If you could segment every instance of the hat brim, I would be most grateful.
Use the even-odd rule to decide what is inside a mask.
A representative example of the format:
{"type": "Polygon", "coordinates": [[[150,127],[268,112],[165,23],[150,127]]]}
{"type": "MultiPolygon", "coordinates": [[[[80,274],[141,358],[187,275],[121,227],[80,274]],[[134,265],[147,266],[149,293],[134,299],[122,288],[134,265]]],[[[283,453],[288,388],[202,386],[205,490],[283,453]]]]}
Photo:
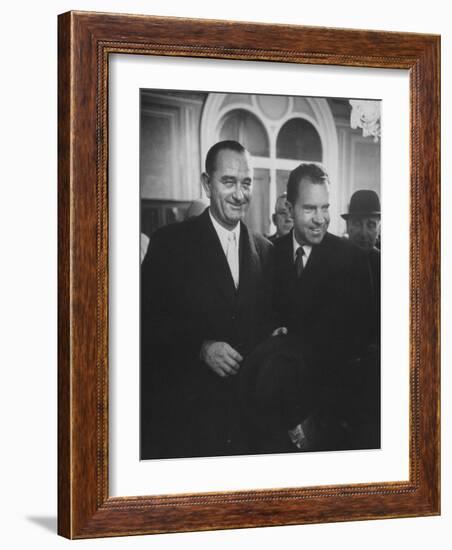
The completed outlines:
{"type": "Polygon", "coordinates": [[[270,418],[272,423],[282,425],[286,429],[292,428],[307,416],[311,406],[308,402],[313,394],[312,388],[308,389],[307,368],[300,351],[287,336],[272,337],[258,346],[245,360],[239,372],[239,390],[243,406],[247,411],[247,415],[252,418],[253,424],[262,426],[270,418]]]}
{"type": "Polygon", "coordinates": [[[341,214],[341,217],[345,220],[347,220],[353,217],[362,217],[377,216],[381,216],[381,212],[379,211],[361,211],[357,212],[341,214]]]}

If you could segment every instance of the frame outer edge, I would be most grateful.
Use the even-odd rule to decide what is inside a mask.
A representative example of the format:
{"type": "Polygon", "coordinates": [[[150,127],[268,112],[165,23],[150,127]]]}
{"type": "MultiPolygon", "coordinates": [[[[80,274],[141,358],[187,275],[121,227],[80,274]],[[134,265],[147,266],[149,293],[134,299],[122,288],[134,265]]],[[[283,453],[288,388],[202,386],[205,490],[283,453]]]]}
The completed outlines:
{"type": "Polygon", "coordinates": [[[70,187],[71,181],[71,108],[72,97],[71,74],[71,13],[58,15],[58,534],[71,539],[72,528],[71,513],[72,507],[71,480],[71,409],[70,405],[71,383],[70,307],[71,299],[70,285],[71,207],[70,187]]]}
{"type": "Polygon", "coordinates": [[[101,429],[100,421],[104,404],[100,401],[99,384],[99,354],[103,353],[99,336],[100,331],[106,330],[106,320],[99,283],[99,262],[108,260],[106,256],[100,260],[99,245],[99,235],[100,227],[99,208],[106,210],[107,205],[99,202],[98,188],[99,150],[100,145],[99,124],[96,115],[99,89],[97,89],[98,67],[96,34],[90,25],[86,25],[80,17],[71,12],[72,31],[71,52],[71,89],[72,93],[71,112],[72,133],[71,154],[71,329],[71,344],[74,348],[71,354],[71,408],[72,435],[71,457],[72,461],[71,484],[72,501],[71,506],[71,538],[78,538],[96,513],[103,500],[101,484],[103,469],[98,465],[103,458],[100,439],[101,429]]]}
{"type": "MultiPolygon", "coordinates": [[[[113,32],[102,18],[106,14],[68,13],[59,16],[59,165],[59,275],[59,428],[58,533],[69,538],[78,538],[149,533],[296,524],[331,521],[344,521],[346,517],[319,506],[319,515],[305,518],[297,503],[291,510],[267,500],[262,507],[246,499],[246,503],[228,507],[236,516],[227,518],[222,505],[214,502],[196,503],[194,498],[185,510],[175,503],[168,507],[152,506],[147,512],[136,510],[125,500],[122,510],[109,509],[101,484],[107,465],[102,463],[96,474],[93,458],[99,453],[108,460],[108,448],[100,449],[92,418],[102,405],[92,385],[99,373],[97,346],[89,337],[95,321],[107,313],[101,306],[93,316],[94,296],[98,301],[102,285],[95,285],[94,260],[99,260],[99,250],[92,252],[93,242],[103,243],[102,213],[94,212],[96,178],[93,174],[93,151],[100,147],[97,124],[93,119],[95,102],[96,44],[113,32]],[[258,513],[254,520],[243,521],[243,511],[258,513]],[[276,516],[268,516],[273,508],[276,516]]],[[[439,224],[429,218],[429,209],[439,207],[439,103],[431,105],[430,97],[439,100],[439,37],[423,35],[408,39],[403,51],[412,50],[421,84],[416,100],[420,115],[415,118],[420,139],[417,144],[418,176],[409,186],[417,185],[423,193],[418,216],[420,268],[420,290],[426,284],[420,295],[421,311],[427,313],[427,320],[419,324],[421,335],[419,345],[422,365],[420,380],[421,401],[432,406],[420,418],[421,483],[418,495],[375,495],[377,508],[368,516],[357,513],[353,519],[365,519],[439,514],[439,272],[432,273],[439,264],[439,224]],[[422,143],[432,147],[423,158],[422,143]],[[397,512],[390,511],[397,504],[397,512]]],[[[205,32],[213,22],[196,20],[205,32]]],[[[164,44],[162,55],[171,55],[171,44],[164,44]]],[[[344,64],[358,66],[356,59],[344,59],[344,64]]],[[[389,51],[387,46],[380,60],[383,67],[389,51]]],[[[123,33],[133,35],[135,28],[132,24],[123,33]]],[[[126,16],[112,17],[120,26],[126,16]]],[[[348,504],[358,505],[360,498],[355,497],[348,504]]],[[[243,57],[254,58],[250,49],[243,57]]],[[[159,22],[162,27],[168,19],[163,17],[159,22]]],[[[336,64],[328,53],[329,63],[336,64]]],[[[361,31],[348,31],[358,35],[361,31]]],[[[198,53],[202,57],[215,57],[198,53]]]]}
{"type": "MultiPolygon", "coordinates": [[[[439,295],[438,300],[437,320],[438,324],[437,349],[438,377],[437,416],[436,420],[438,433],[437,454],[437,463],[438,467],[436,483],[437,483],[437,513],[441,516],[441,296],[439,295]]],[[[437,54],[435,70],[438,77],[436,89],[436,94],[438,109],[437,115],[438,125],[436,138],[437,156],[437,175],[439,192],[441,192],[441,37],[437,36],[436,47],[437,54]]],[[[441,292],[441,235],[440,231],[441,225],[438,221],[438,252],[439,256],[438,261],[439,266],[437,284],[439,293],[441,292]]],[[[439,195],[439,221],[441,219],[441,194],[439,195]]]]}
{"type": "Polygon", "coordinates": [[[414,129],[411,160],[412,181],[411,188],[411,224],[410,233],[414,264],[410,266],[411,280],[410,291],[415,301],[416,311],[411,305],[415,325],[410,344],[414,354],[411,360],[415,368],[419,367],[418,378],[412,390],[418,395],[415,430],[417,442],[415,451],[418,470],[416,482],[419,486],[424,514],[440,515],[440,270],[440,110],[439,88],[440,84],[439,59],[440,37],[434,36],[412,69],[411,103],[412,109],[412,124],[414,129]]]}
{"type": "Polygon", "coordinates": [[[440,304],[440,253],[441,237],[440,232],[441,200],[440,177],[440,72],[440,37],[434,37],[430,48],[427,49],[425,57],[426,69],[423,75],[428,92],[423,95],[422,113],[425,118],[423,126],[425,133],[425,144],[430,145],[426,156],[423,177],[428,186],[424,191],[426,209],[422,222],[425,228],[424,239],[428,238],[428,242],[422,242],[421,250],[427,257],[423,264],[424,271],[423,276],[428,289],[423,297],[430,322],[429,330],[425,328],[423,344],[429,347],[424,356],[430,358],[430,364],[423,371],[425,375],[431,375],[424,382],[427,389],[426,401],[430,400],[432,407],[430,416],[424,415],[425,429],[428,435],[426,439],[431,442],[431,449],[426,449],[424,456],[424,465],[429,498],[432,513],[440,515],[440,472],[441,468],[440,459],[440,404],[440,304]],[[431,453],[430,460],[426,461],[427,453],[431,453]],[[438,219],[436,223],[431,222],[438,219]]]}

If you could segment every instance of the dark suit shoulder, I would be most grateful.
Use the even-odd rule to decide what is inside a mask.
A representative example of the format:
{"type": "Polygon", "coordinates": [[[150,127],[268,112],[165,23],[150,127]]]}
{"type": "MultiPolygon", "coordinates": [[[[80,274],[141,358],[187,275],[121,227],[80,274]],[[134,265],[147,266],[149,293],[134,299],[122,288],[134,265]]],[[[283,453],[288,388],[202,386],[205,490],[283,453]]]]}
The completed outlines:
{"type": "Polygon", "coordinates": [[[333,247],[353,253],[356,250],[360,250],[356,245],[352,243],[349,239],[337,236],[331,233],[326,233],[323,242],[322,240],[322,245],[333,247]]]}
{"type": "Polygon", "coordinates": [[[381,267],[381,254],[380,250],[375,247],[368,252],[368,256],[371,268],[374,274],[379,276],[380,271],[381,267]]]}
{"type": "Polygon", "coordinates": [[[273,245],[275,242],[279,237],[276,233],[272,235],[266,237],[273,245]]]}
{"type": "MultiPolygon", "coordinates": [[[[330,233],[326,233],[325,237],[319,245],[314,245],[333,255],[344,255],[354,257],[358,256],[365,257],[364,252],[346,239],[337,236],[330,233]]],[[[292,234],[290,233],[276,240],[274,244],[275,252],[278,254],[284,254],[292,250],[292,234]]]]}
{"type": "Polygon", "coordinates": [[[321,245],[324,249],[329,251],[332,254],[339,256],[344,260],[348,258],[353,261],[367,261],[367,256],[366,252],[347,239],[328,233],[327,232],[321,245]]]}
{"type": "Polygon", "coordinates": [[[292,253],[292,233],[289,233],[275,240],[273,244],[275,256],[279,257],[283,257],[287,255],[292,253]]]}
{"type": "Polygon", "coordinates": [[[196,229],[196,224],[191,220],[170,224],[160,228],[151,235],[148,250],[141,267],[143,273],[147,273],[149,269],[166,271],[178,258],[182,258],[189,254],[190,244],[199,240],[195,237],[196,229]]]}
{"type": "Polygon", "coordinates": [[[255,233],[250,231],[250,235],[254,242],[257,250],[260,253],[266,254],[271,252],[270,251],[273,249],[273,245],[271,241],[260,233],[255,233]]]}
{"type": "Polygon", "coordinates": [[[192,242],[197,242],[196,234],[199,232],[199,221],[196,217],[189,220],[172,224],[159,228],[150,238],[149,251],[157,250],[163,247],[171,251],[183,249],[192,242]]]}
{"type": "Polygon", "coordinates": [[[192,219],[181,222],[169,224],[160,228],[152,235],[151,240],[164,241],[169,241],[173,239],[179,238],[188,233],[192,233],[196,228],[196,218],[192,218],[192,219]]]}

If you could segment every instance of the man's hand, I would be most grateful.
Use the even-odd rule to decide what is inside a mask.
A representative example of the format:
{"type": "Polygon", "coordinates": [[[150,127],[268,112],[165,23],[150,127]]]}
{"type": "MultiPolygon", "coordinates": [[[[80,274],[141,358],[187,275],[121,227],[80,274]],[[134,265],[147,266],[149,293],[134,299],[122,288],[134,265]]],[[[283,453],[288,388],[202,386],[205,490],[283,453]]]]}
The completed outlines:
{"type": "Polygon", "coordinates": [[[238,371],[243,358],[239,353],[226,342],[204,341],[201,347],[200,357],[215,373],[221,377],[226,377],[235,375],[238,371]]]}
{"type": "Polygon", "coordinates": [[[287,327],[278,327],[272,332],[271,336],[281,336],[286,335],[288,334],[288,330],[287,327]]]}
{"type": "Polygon", "coordinates": [[[288,430],[289,437],[291,441],[298,449],[302,450],[306,448],[308,444],[308,440],[303,430],[302,424],[298,424],[294,429],[288,430]]]}

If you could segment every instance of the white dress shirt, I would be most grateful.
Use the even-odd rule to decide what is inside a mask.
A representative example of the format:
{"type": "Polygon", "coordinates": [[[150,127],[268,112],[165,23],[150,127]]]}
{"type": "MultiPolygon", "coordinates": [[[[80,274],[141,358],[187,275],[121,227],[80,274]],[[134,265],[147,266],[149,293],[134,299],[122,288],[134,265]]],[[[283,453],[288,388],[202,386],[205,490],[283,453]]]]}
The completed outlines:
{"type": "Polygon", "coordinates": [[[231,231],[226,229],[218,223],[212,215],[209,208],[209,214],[213,225],[215,229],[228,262],[232,277],[236,288],[238,288],[239,282],[239,250],[240,228],[240,223],[237,223],[236,227],[231,231]]]}

